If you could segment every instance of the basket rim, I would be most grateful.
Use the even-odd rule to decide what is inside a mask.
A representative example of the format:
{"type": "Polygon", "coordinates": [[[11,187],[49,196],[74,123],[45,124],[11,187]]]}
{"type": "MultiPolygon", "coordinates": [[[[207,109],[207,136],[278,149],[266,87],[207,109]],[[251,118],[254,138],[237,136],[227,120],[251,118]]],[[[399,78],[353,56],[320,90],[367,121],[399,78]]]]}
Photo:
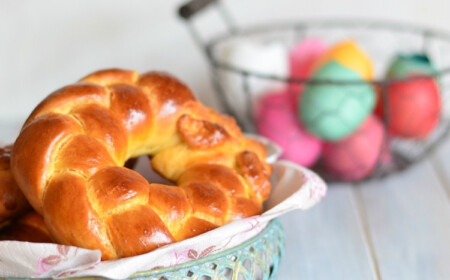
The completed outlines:
{"type": "Polygon", "coordinates": [[[365,84],[382,85],[396,82],[409,81],[432,78],[437,80],[442,76],[450,73],[450,65],[437,70],[430,74],[423,74],[406,77],[386,78],[366,80],[342,80],[322,79],[298,78],[275,75],[252,71],[247,70],[218,60],[214,55],[213,49],[222,42],[231,38],[246,35],[252,35],[272,31],[290,29],[298,31],[309,28],[316,27],[326,28],[349,27],[384,30],[388,30],[419,35],[425,38],[437,38],[446,41],[450,44],[450,32],[435,28],[421,26],[403,22],[388,20],[380,20],[351,18],[327,18],[325,19],[314,19],[299,21],[276,22],[271,24],[261,24],[244,28],[239,28],[230,33],[223,33],[216,36],[207,42],[204,46],[207,58],[212,66],[218,69],[230,71],[245,76],[297,84],[324,84],[347,85],[365,84]]]}

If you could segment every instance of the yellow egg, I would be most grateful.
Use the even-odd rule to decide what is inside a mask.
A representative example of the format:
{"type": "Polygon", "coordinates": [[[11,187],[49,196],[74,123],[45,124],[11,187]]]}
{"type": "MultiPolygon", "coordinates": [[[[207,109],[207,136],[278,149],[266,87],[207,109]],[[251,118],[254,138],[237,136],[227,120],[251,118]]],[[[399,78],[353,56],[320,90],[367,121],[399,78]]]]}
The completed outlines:
{"type": "Polygon", "coordinates": [[[371,80],[373,77],[373,70],[372,63],[370,59],[358,45],[352,40],[346,40],[338,43],[320,57],[315,63],[312,68],[314,73],[315,72],[320,69],[320,68],[331,60],[333,60],[337,62],[343,66],[348,68],[360,75],[363,80],[371,80]]]}

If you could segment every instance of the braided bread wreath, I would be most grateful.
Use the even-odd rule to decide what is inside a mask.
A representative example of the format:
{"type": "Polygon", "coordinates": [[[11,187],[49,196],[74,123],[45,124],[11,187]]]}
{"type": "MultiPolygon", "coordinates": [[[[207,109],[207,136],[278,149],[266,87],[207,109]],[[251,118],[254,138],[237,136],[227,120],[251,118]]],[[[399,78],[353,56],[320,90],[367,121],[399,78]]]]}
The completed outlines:
{"type": "Polygon", "coordinates": [[[26,197],[35,210],[43,216],[50,232],[57,242],[92,249],[101,249],[103,260],[132,256],[151,251],[161,246],[197,235],[239,218],[255,215],[262,211],[262,202],[268,198],[271,186],[270,182],[271,166],[265,162],[266,151],[263,145],[254,140],[244,137],[233,119],[203,106],[185,85],[167,73],[151,72],[140,75],[134,71],[110,69],[90,74],[79,82],[62,88],[51,94],[37,106],[26,121],[13,147],[11,165],[14,176],[26,197]],[[152,167],[164,177],[178,185],[172,186],[147,182],[140,174],[123,166],[126,160],[140,155],[150,155],[152,167]]]}

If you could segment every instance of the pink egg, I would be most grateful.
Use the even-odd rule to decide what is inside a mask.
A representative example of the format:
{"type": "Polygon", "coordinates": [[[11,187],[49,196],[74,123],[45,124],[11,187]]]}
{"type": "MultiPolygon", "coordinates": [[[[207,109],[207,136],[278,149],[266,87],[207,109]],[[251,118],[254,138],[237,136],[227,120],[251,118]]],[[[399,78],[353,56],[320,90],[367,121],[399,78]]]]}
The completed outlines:
{"type": "Polygon", "coordinates": [[[369,116],[354,134],[338,142],[328,142],[324,143],[322,159],[324,167],[330,174],[338,179],[346,181],[356,181],[367,177],[375,168],[379,161],[386,165],[390,160],[390,154],[385,144],[385,135],[383,126],[380,120],[374,116],[369,116]]]}
{"type": "MultiPolygon", "coordinates": [[[[301,41],[295,45],[294,45],[289,54],[290,74],[291,77],[306,79],[310,76],[313,64],[327,49],[326,45],[319,39],[315,38],[310,38],[301,41]]],[[[302,88],[302,84],[296,83],[291,83],[289,86],[289,91],[293,93],[294,102],[296,102],[302,88]]]]}
{"type": "Polygon", "coordinates": [[[292,103],[289,93],[286,90],[281,92],[273,92],[266,95],[261,98],[256,109],[256,114],[255,118],[257,130],[261,135],[266,137],[278,144],[283,150],[282,158],[289,160],[304,166],[312,166],[316,161],[321,153],[322,145],[319,139],[309,134],[302,126],[299,122],[296,116],[294,103],[292,103]]]}

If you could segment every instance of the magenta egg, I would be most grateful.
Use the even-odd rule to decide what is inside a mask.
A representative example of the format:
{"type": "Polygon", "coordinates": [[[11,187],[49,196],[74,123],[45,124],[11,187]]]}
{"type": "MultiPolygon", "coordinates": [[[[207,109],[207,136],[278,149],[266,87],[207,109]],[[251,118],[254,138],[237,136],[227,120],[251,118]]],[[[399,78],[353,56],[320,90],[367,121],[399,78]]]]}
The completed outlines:
{"type": "Polygon", "coordinates": [[[322,159],[323,165],[326,171],[337,179],[345,181],[355,181],[360,180],[370,175],[375,168],[378,162],[382,163],[391,160],[386,145],[384,128],[380,120],[374,116],[369,116],[359,128],[353,134],[348,137],[336,142],[328,142],[324,143],[323,148],[322,159]]]}
{"type": "Polygon", "coordinates": [[[306,131],[296,117],[296,113],[295,103],[292,102],[289,94],[286,90],[281,92],[272,92],[262,97],[259,101],[256,107],[255,122],[259,134],[268,138],[280,146],[283,150],[282,158],[286,159],[307,167],[312,166],[317,160],[320,155],[322,147],[321,141],[307,132],[306,131]]]}
{"type": "MultiPolygon", "coordinates": [[[[303,40],[302,40],[296,44],[290,49],[289,55],[289,59],[290,77],[297,78],[306,79],[310,77],[312,69],[312,67],[317,60],[327,49],[326,44],[321,40],[317,38],[308,38],[303,40]]],[[[297,102],[298,95],[301,93],[302,87],[303,85],[299,83],[290,83],[289,86],[289,90],[293,96],[294,102],[297,102]]]]}

